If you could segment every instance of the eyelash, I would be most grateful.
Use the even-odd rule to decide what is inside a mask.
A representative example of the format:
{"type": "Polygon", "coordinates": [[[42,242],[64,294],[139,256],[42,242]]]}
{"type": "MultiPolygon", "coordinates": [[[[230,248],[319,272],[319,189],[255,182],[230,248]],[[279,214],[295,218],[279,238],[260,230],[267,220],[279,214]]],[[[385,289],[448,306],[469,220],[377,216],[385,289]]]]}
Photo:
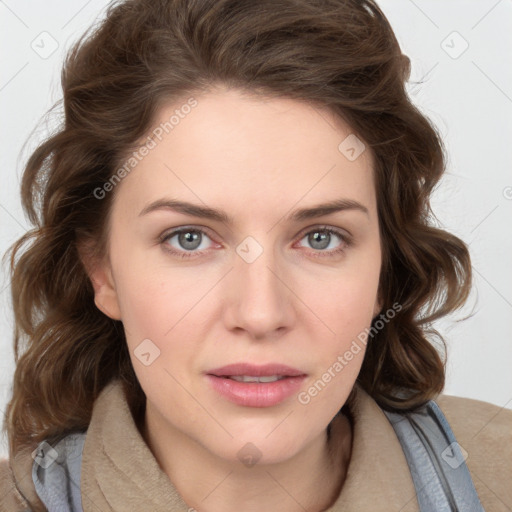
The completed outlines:
{"type": "MultiPolygon", "coordinates": [[[[338,256],[343,253],[347,248],[351,247],[353,242],[352,237],[337,229],[327,226],[319,226],[304,232],[299,235],[301,240],[306,236],[312,233],[317,232],[325,233],[338,236],[342,242],[340,248],[328,250],[330,251],[312,249],[312,257],[327,258],[338,256]]],[[[171,238],[182,233],[195,232],[205,235],[212,239],[205,230],[194,227],[183,227],[164,234],[159,238],[159,243],[164,245],[164,250],[180,258],[191,258],[198,257],[209,250],[197,251],[180,251],[170,248],[167,243],[171,238]]]]}

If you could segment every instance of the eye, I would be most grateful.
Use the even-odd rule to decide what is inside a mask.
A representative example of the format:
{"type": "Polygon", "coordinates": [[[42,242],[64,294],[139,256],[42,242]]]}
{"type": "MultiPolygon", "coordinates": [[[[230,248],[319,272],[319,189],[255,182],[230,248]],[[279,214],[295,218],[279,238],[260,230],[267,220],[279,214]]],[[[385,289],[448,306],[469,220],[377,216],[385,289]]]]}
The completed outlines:
{"type": "MultiPolygon", "coordinates": [[[[205,230],[195,227],[188,227],[184,226],[163,234],[159,241],[163,246],[166,251],[180,258],[187,258],[199,256],[213,247],[211,238],[205,230]]],[[[302,234],[300,241],[305,239],[312,249],[312,256],[317,257],[332,257],[342,254],[352,243],[352,239],[348,234],[338,229],[327,226],[321,226],[302,234]],[[335,243],[338,238],[338,244],[335,243]]],[[[300,247],[305,247],[301,243],[300,247]]]]}
{"type": "Polygon", "coordinates": [[[314,249],[314,256],[325,257],[335,256],[343,252],[350,246],[352,241],[350,236],[341,230],[326,226],[321,226],[307,232],[305,234],[301,239],[302,240],[306,239],[307,243],[314,249]],[[337,244],[336,243],[336,238],[342,242],[337,244]]]}
{"type": "Polygon", "coordinates": [[[160,241],[166,250],[180,257],[192,257],[203,252],[210,248],[207,243],[204,245],[205,240],[211,240],[207,233],[204,230],[196,228],[184,227],[172,231],[163,235],[160,241]]]}

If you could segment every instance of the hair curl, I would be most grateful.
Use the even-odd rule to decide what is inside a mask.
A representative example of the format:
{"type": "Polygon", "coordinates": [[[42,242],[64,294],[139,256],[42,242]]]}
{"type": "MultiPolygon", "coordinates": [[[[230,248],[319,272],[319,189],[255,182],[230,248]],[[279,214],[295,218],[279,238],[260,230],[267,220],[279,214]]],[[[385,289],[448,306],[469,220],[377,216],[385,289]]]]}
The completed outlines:
{"type": "Polygon", "coordinates": [[[268,97],[288,97],[326,108],[344,120],[372,151],[375,158],[375,181],[383,255],[379,289],[384,311],[399,302],[401,309],[370,341],[357,382],[383,407],[398,410],[410,409],[436,396],[444,388],[445,362],[429,338],[443,339],[432,328],[432,322],[463,305],[472,286],[469,250],[459,238],[433,226],[429,199],[445,168],[444,145],[435,128],[411,102],[404,88],[410,74],[410,60],[403,54],[387,19],[373,0],[132,0],[110,4],[104,20],[84,34],[68,53],[62,73],[64,117],[62,126],[34,151],[26,164],[21,185],[22,205],[34,227],[9,248],[15,329],[14,348],[16,365],[12,396],[3,421],[12,454],[25,445],[59,438],[63,433],[88,428],[94,401],[105,385],[116,376],[123,381],[134,417],[140,418],[146,400],[132,367],[121,322],[110,319],[95,307],[93,289],[78,251],[84,241],[94,241],[94,256],[106,254],[106,227],[114,192],[99,202],[92,192],[107,182],[130,149],[145,135],[162,104],[211,90],[217,84],[268,97]]]}

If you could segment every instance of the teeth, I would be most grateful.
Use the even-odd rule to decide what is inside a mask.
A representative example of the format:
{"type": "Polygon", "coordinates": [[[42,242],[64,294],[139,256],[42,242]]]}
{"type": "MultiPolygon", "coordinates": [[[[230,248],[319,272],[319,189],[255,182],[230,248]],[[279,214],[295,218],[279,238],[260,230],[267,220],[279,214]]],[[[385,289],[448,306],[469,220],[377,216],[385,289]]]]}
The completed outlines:
{"type": "Polygon", "coordinates": [[[227,377],[233,380],[240,382],[248,383],[253,382],[268,383],[273,382],[284,379],[285,376],[274,376],[233,376],[227,377]]]}

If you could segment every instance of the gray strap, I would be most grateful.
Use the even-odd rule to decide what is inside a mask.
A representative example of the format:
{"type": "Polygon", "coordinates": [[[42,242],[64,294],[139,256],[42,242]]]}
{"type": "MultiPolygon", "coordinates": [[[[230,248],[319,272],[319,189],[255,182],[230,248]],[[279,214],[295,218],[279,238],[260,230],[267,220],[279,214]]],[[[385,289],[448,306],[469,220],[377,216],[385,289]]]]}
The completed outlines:
{"type": "Polygon", "coordinates": [[[53,446],[45,441],[41,442],[33,453],[34,461],[32,469],[32,477],[37,493],[49,512],[82,512],[80,485],[81,471],[81,459],[86,433],[70,433],[53,446]]]}
{"type": "Polygon", "coordinates": [[[432,400],[421,407],[410,413],[394,413],[387,411],[383,411],[391,423],[400,442],[409,466],[416,491],[421,512],[484,512],[465,461],[465,453],[458,443],[444,415],[437,404],[432,400]]]}

